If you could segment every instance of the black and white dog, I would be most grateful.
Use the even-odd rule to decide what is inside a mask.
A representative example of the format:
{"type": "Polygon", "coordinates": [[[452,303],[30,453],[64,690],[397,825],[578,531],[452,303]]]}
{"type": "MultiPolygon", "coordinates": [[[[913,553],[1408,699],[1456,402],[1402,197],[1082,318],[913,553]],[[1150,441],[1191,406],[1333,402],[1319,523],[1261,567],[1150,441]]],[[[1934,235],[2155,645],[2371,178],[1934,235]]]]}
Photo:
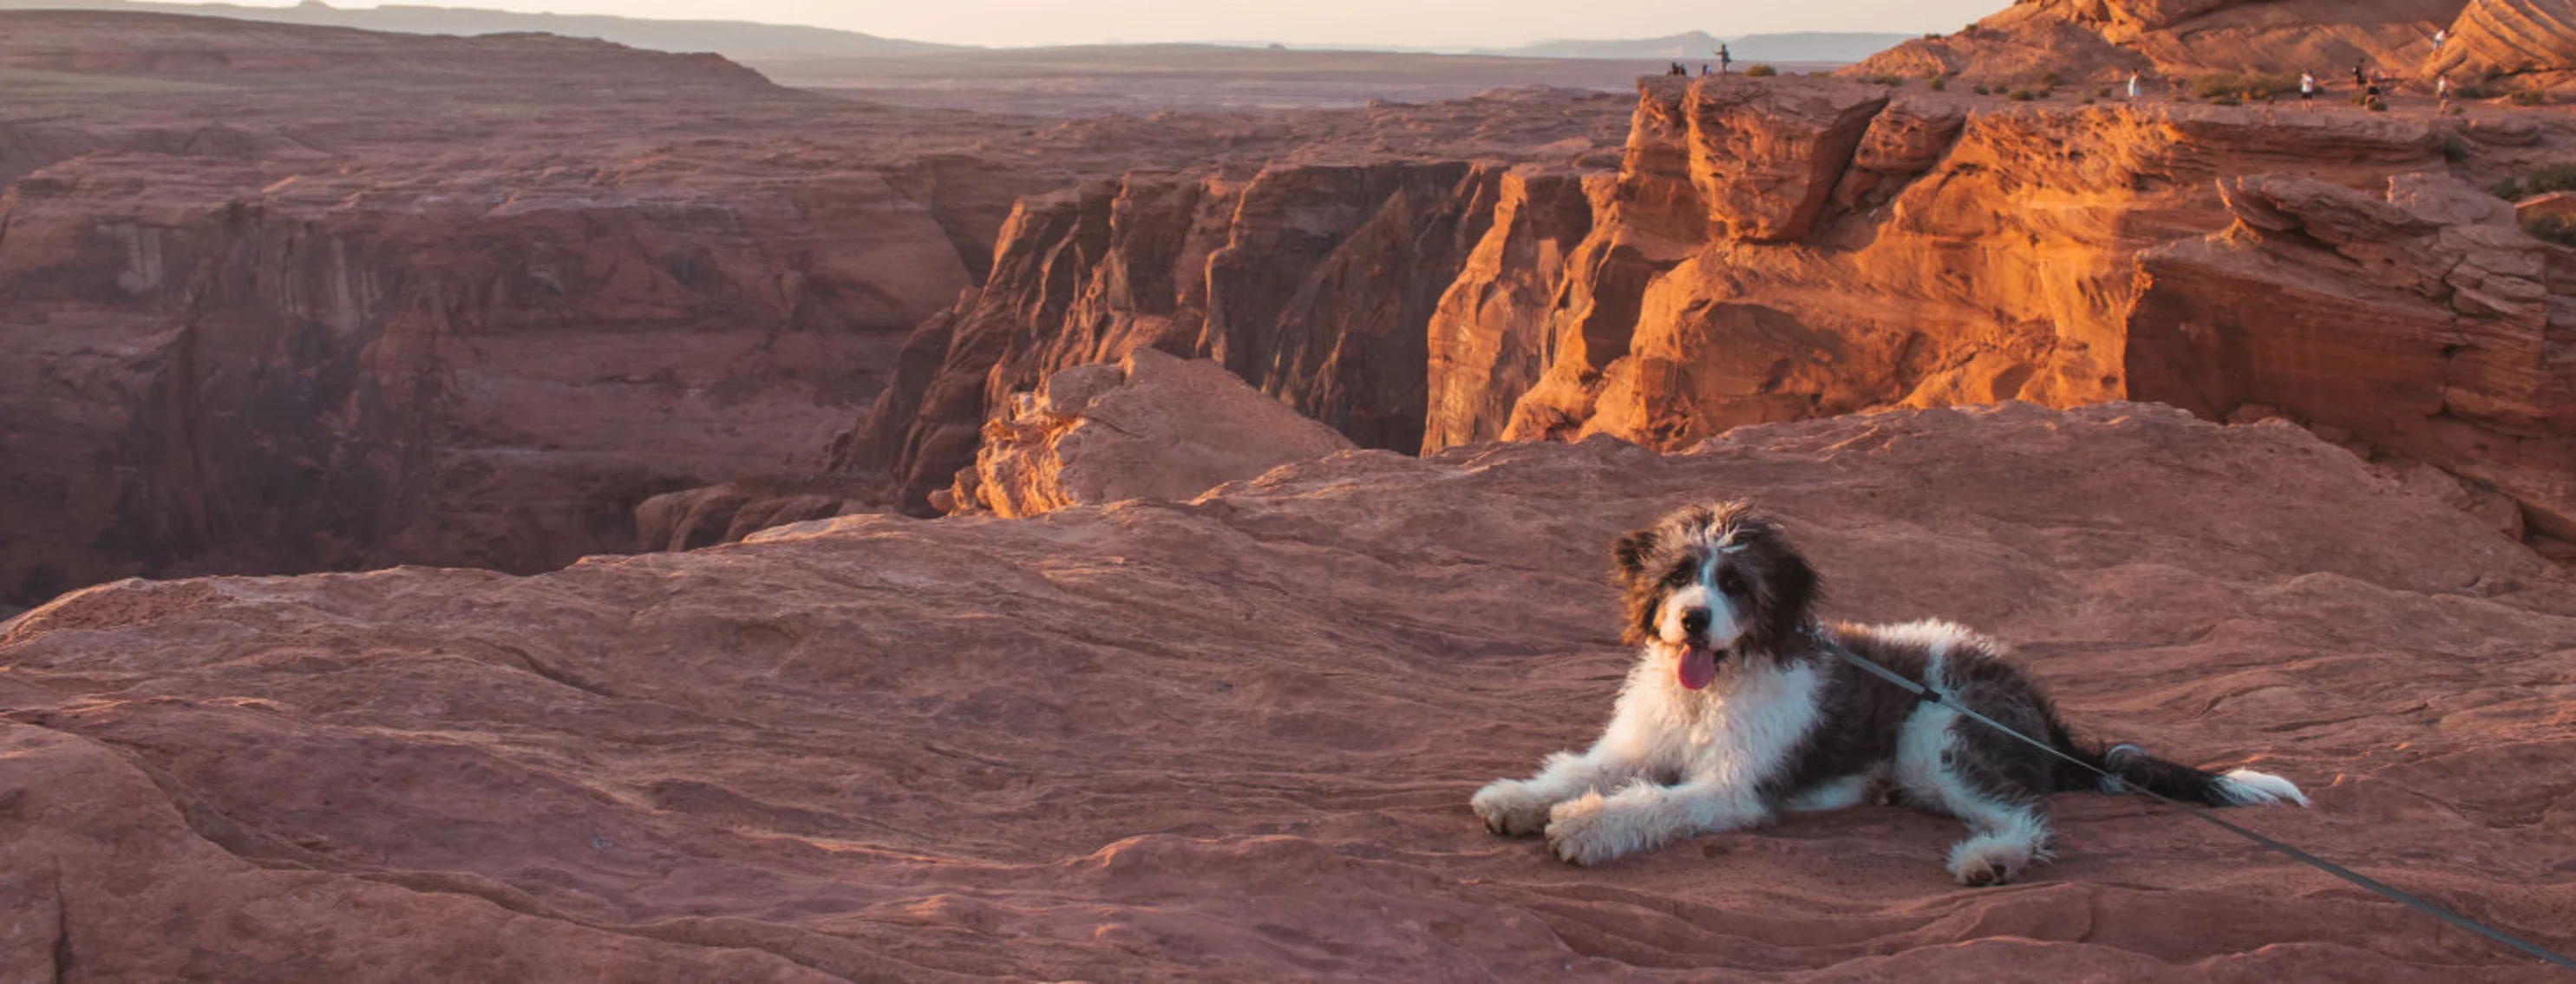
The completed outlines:
{"type": "Polygon", "coordinates": [[[2001,643],[1945,621],[1890,626],[1821,625],[1812,614],[1818,577],[1772,522],[1739,502],[1684,509],[1616,541],[1613,564],[1626,592],[1626,641],[1643,646],[1604,733],[1584,754],[1557,753],[1531,779],[1495,781],[1475,794],[1471,805],[1492,831],[1509,835],[1545,834],[1558,857],[1588,866],[1696,834],[1746,828],[1790,812],[1840,809],[1883,795],[1965,821],[1971,835],[1951,850],[1947,869],[1964,885],[1999,884],[2051,856],[2049,797],[2060,790],[2117,789],[2117,784],[1909,692],[1833,655],[1837,644],[2000,723],[2158,794],[2215,806],[2308,802],[2293,783],[2249,769],[2217,774],[2148,756],[2132,745],[2104,749],[2075,743],[2048,698],[2004,658],[2001,643]]]}

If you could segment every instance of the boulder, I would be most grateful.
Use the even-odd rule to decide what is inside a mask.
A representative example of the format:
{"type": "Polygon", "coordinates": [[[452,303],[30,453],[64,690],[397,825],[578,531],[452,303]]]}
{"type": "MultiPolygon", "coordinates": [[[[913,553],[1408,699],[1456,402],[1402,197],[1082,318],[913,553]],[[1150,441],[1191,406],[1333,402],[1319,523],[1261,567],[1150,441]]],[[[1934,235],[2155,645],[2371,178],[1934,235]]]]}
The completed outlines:
{"type": "Polygon", "coordinates": [[[1056,372],[1035,392],[1016,398],[1010,416],[989,422],[975,464],[949,492],[952,511],[984,510],[1006,517],[1031,516],[1067,507],[1141,499],[1186,501],[1224,483],[1254,478],[1280,465],[1354,448],[1350,440],[1252,388],[1211,360],[1184,360],[1153,349],[1139,349],[1118,363],[1075,367],[1056,372]]]}

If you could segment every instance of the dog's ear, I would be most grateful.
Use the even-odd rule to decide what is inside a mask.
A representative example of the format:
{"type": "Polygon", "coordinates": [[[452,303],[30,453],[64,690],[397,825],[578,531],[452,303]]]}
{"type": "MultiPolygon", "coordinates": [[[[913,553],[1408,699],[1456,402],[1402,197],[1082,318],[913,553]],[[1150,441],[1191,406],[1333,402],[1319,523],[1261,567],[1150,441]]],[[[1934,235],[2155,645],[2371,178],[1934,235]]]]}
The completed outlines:
{"type": "Polygon", "coordinates": [[[1646,561],[1656,548],[1658,536],[1653,528],[1632,531],[1622,535],[1615,541],[1612,552],[1613,569],[1622,581],[1633,581],[1643,573],[1646,561]]]}
{"type": "Polygon", "coordinates": [[[1773,647],[1789,645],[1813,618],[1813,609],[1821,594],[1820,578],[1813,568],[1781,535],[1777,527],[1765,522],[1759,541],[1764,574],[1760,582],[1765,597],[1757,629],[1773,647]]]}

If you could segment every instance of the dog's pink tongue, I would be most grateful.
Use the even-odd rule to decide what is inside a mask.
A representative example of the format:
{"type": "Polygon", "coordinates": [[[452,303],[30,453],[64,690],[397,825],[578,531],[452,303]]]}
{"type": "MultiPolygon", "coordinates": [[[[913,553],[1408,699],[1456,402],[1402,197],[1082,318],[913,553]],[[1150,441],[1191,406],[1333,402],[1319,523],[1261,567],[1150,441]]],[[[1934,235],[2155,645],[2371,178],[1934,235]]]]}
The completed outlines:
{"type": "Polygon", "coordinates": [[[1695,691],[1707,687],[1717,674],[1717,654],[1712,648],[1694,645],[1686,648],[1678,666],[1679,683],[1687,689],[1695,691]]]}

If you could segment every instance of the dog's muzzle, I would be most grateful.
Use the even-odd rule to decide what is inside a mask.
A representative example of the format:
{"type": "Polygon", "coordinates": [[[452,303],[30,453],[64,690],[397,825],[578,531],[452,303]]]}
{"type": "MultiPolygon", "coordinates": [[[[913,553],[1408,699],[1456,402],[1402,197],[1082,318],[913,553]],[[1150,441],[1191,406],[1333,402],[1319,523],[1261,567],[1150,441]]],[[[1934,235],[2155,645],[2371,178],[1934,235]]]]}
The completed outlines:
{"type": "Polygon", "coordinates": [[[1724,649],[1712,645],[1707,633],[1713,621],[1710,611],[1704,608],[1694,608],[1683,611],[1679,620],[1684,636],[1681,655],[1677,663],[1677,682],[1686,689],[1695,691],[1707,687],[1716,677],[1719,664],[1725,654],[1724,649]]]}

